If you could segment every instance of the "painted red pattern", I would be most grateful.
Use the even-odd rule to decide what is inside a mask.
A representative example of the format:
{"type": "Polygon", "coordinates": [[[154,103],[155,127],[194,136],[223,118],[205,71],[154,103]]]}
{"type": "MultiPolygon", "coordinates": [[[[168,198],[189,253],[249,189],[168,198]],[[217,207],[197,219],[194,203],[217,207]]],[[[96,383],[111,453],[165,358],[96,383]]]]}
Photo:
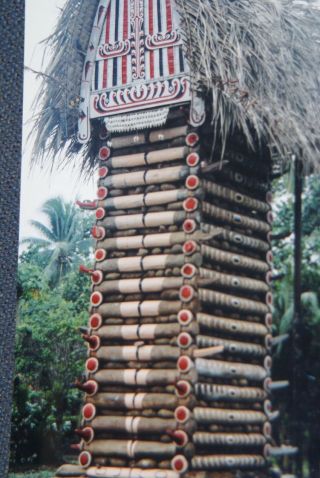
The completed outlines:
{"type": "Polygon", "coordinates": [[[166,2],[166,7],[167,25],[167,31],[171,31],[173,27],[172,20],[172,13],[171,0],[165,0],[166,2]]]}
{"type": "MultiPolygon", "coordinates": [[[[153,35],[154,31],[153,16],[154,13],[153,8],[153,0],[149,0],[149,6],[148,10],[149,14],[149,34],[152,35],[153,35]]],[[[154,52],[152,51],[149,52],[150,60],[150,78],[153,79],[154,79],[154,52]]]]}
{"type": "MultiPolygon", "coordinates": [[[[169,104],[175,100],[181,102],[189,99],[189,85],[185,77],[181,82],[178,80],[169,94],[160,94],[160,96],[152,95],[152,98],[140,98],[134,95],[134,93],[130,92],[130,88],[125,89],[128,97],[120,104],[118,103],[114,104],[113,100],[108,98],[104,93],[92,96],[92,110],[98,113],[95,117],[102,116],[104,112],[109,112],[110,114],[115,111],[121,112],[120,111],[126,112],[134,107],[136,110],[146,107],[156,106],[160,104],[169,104]]],[[[194,178],[191,180],[187,179],[187,185],[188,189],[195,189],[199,184],[190,184],[195,182],[194,178]]],[[[164,83],[156,82],[156,87],[159,83],[163,89],[164,83]]]]}
{"type": "MultiPolygon", "coordinates": [[[[129,39],[128,38],[128,0],[124,0],[123,7],[123,40],[129,39]]],[[[126,54],[122,59],[122,85],[125,85],[127,82],[127,64],[128,58],[126,54]]]]}
{"type": "MultiPolygon", "coordinates": [[[[167,32],[172,31],[173,26],[172,23],[172,11],[171,0],[165,0],[166,4],[166,8],[167,26],[167,32]]],[[[169,75],[173,75],[175,71],[174,64],[174,51],[173,47],[169,47],[168,50],[168,69],[169,75]]]]}
{"type": "MultiPolygon", "coordinates": [[[[145,32],[147,36],[152,36],[159,33],[163,34],[174,31],[175,27],[174,22],[172,0],[162,0],[163,8],[163,20],[164,22],[162,32],[159,32],[157,26],[154,16],[157,16],[157,6],[155,0],[145,0],[145,7],[144,14],[146,14],[145,23],[147,27],[145,32]]],[[[175,64],[175,53],[178,46],[163,47],[158,49],[148,49],[148,66],[149,74],[146,80],[153,80],[159,77],[159,63],[156,51],[163,50],[163,60],[165,63],[167,72],[170,77],[182,73],[178,64],[175,64]]],[[[101,73],[99,89],[109,89],[112,85],[112,80],[113,60],[111,57],[103,60],[98,60],[99,69],[101,73]]],[[[121,7],[123,15],[122,26],[122,36],[121,41],[130,39],[131,34],[134,33],[136,38],[138,31],[133,32],[130,23],[130,4],[135,0],[121,0],[121,7]]],[[[114,41],[112,37],[112,25],[115,20],[113,17],[114,3],[115,0],[111,0],[109,4],[105,18],[105,23],[103,44],[107,44],[114,41]]],[[[122,86],[128,84],[129,78],[130,61],[127,55],[119,55],[123,58],[118,58],[119,62],[119,68],[117,85],[113,86],[122,86]]],[[[116,53],[114,57],[118,56],[116,53]]]]}
{"type": "MultiPolygon", "coordinates": [[[[106,23],[105,38],[105,42],[108,43],[109,43],[110,39],[110,28],[111,8],[111,2],[110,2],[107,10],[106,17],[106,23]]],[[[108,60],[104,60],[103,63],[103,88],[107,88],[107,76],[108,60]]]]}
{"type": "Polygon", "coordinates": [[[149,108],[176,102],[180,103],[190,99],[188,77],[182,77],[184,71],[180,71],[180,63],[178,57],[180,45],[174,42],[179,38],[176,30],[173,0],[161,0],[161,8],[156,0],[120,0],[119,5],[121,16],[115,20],[115,0],[110,0],[107,10],[104,16],[104,25],[100,41],[100,45],[93,75],[91,105],[92,117],[96,117],[125,112],[135,109],[149,108]],[[144,22],[144,33],[137,31],[131,21],[131,8],[139,6],[138,16],[135,23],[144,22]],[[141,56],[141,64],[147,63],[146,76],[144,70],[138,71],[138,65],[134,68],[130,61],[133,50],[141,56]],[[143,81],[137,91],[130,75],[135,72],[143,81]],[[113,32],[116,20],[118,23],[119,43],[115,43],[113,32]],[[158,7],[162,15],[161,31],[158,31],[158,7]],[[137,41],[140,37],[139,51],[137,52],[137,41]],[[164,37],[168,33],[168,37],[164,37]]]}

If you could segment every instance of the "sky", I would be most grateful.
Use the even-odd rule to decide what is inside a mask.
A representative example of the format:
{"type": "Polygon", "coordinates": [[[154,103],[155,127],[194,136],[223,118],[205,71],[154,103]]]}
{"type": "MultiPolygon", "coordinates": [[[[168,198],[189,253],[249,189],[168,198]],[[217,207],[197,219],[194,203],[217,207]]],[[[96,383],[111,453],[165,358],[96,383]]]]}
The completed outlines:
{"type": "MultiPolygon", "coordinates": [[[[63,171],[51,173],[36,166],[30,170],[31,165],[32,139],[27,142],[27,137],[32,127],[32,118],[36,110],[33,105],[35,95],[39,87],[40,81],[35,74],[25,69],[24,90],[24,118],[22,160],[21,197],[20,218],[20,238],[38,235],[30,224],[30,220],[34,219],[45,222],[45,218],[40,211],[42,204],[51,197],[62,196],[65,200],[74,201],[78,199],[94,199],[96,190],[96,178],[89,179],[84,182],[79,180],[78,173],[67,167],[63,171]]],[[[26,0],[25,55],[24,65],[38,71],[44,71],[46,59],[44,57],[44,47],[39,43],[53,32],[61,8],[66,0],[26,0]]]]}

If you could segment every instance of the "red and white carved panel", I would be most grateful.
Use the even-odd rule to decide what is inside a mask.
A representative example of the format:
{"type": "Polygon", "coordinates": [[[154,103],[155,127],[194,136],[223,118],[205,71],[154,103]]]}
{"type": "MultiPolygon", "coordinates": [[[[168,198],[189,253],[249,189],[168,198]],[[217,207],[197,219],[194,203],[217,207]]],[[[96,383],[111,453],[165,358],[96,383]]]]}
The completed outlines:
{"type": "Polygon", "coordinates": [[[112,115],[121,113],[189,101],[190,97],[190,88],[187,65],[184,58],[178,23],[178,19],[173,7],[173,0],[110,0],[106,13],[96,53],[91,89],[90,118],[112,115]]]}

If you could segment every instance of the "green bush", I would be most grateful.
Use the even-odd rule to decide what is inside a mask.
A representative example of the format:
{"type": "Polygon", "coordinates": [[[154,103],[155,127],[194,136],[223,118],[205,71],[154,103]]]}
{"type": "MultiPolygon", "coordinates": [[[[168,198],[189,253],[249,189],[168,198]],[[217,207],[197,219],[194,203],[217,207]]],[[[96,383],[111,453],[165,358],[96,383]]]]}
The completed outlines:
{"type": "Polygon", "coordinates": [[[54,475],[54,470],[38,470],[33,471],[23,472],[13,473],[9,473],[8,478],[52,478],[54,475]]]}
{"type": "Polygon", "coordinates": [[[36,263],[37,254],[32,254],[27,261],[19,263],[19,301],[16,340],[16,366],[12,426],[11,453],[11,464],[27,466],[39,463],[48,464],[57,462],[62,453],[66,452],[71,441],[77,441],[72,432],[78,422],[81,399],[81,395],[72,385],[77,377],[82,375],[86,351],[78,328],[87,324],[88,318],[88,303],[90,291],[90,282],[87,276],[82,276],[74,272],[68,273],[55,288],[50,287],[43,277],[42,268],[36,263]]]}

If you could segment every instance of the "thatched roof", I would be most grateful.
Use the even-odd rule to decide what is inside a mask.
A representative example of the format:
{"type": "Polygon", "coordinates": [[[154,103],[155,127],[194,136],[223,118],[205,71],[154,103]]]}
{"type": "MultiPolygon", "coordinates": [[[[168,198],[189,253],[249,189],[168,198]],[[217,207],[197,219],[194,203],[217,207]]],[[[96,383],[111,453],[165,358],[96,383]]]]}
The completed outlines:
{"type": "Polygon", "coordinates": [[[62,161],[69,159],[81,149],[76,140],[78,117],[78,105],[77,98],[79,97],[83,66],[86,54],[95,15],[99,0],[67,0],[64,8],[60,15],[54,33],[44,41],[46,48],[46,54],[51,56],[43,76],[42,83],[34,103],[34,107],[39,110],[35,120],[35,135],[34,158],[44,164],[47,157],[58,158],[62,161]],[[63,155],[59,154],[63,151],[63,155]]]}
{"type": "Polygon", "coordinates": [[[273,0],[176,0],[183,15],[183,26],[186,48],[193,74],[199,85],[212,91],[214,118],[214,126],[224,140],[236,126],[243,131],[249,143],[253,141],[253,134],[275,148],[282,156],[295,153],[300,155],[301,150],[306,162],[311,166],[320,165],[319,150],[320,146],[318,125],[320,116],[319,43],[320,12],[315,1],[273,0]]]}
{"type": "MultiPolygon", "coordinates": [[[[320,168],[319,152],[320,146],[317,127],[320,116],[319,73],[319,41],[320,11],[315,1],[278,0],[175,0],[181,14],[186,53],[189,58],[194,86],[211,94],[213,103],[213,127],[217,137],[224,143],[235,128],[242,131],[251,145],[257,144],[257,139],[276,149],[281,155],[302,154],[307,166],[320,168]]],[[[42,106],[36,125],[38,129],[36,140],[35,155],[42,159],[49,150],[55,154],[67,144],[64,155],[67,159],[80,149],[75,140],[77,111],[69,106],[70,101],[79,94],[82,65],[89,38],[97,0],[67,0],[66,6],[60,18],[56,30],[47,42],[53,51],[53,60],[47,70],[39,96],[42,106]]],[[[87,147],[83,153],[84,157],[89,152],[87,147]]]]}

